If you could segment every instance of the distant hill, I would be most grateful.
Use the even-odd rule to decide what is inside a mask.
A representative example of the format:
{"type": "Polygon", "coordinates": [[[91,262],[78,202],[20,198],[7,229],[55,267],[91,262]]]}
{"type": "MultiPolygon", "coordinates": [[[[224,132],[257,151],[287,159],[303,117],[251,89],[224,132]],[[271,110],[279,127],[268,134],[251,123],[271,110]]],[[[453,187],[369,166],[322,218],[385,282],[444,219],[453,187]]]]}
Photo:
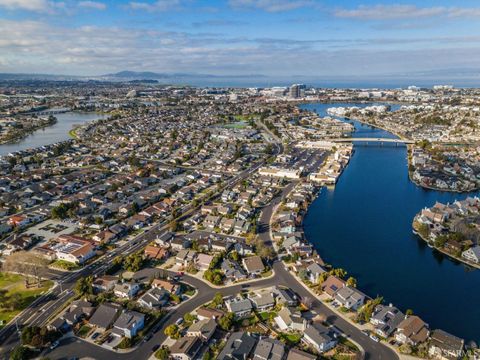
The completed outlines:
{"type": "Polygon", "coordinates": [[[126,71],[121,71],[116,73],[108,74],[99,77],[104,79],[107,78],[135,80],[145,79],[148,80],[162,80],[169,79],[167,80],[178,79],[220,79],[259,78],[264,78],[267,76],[258,74],[240,75],[217,75],[209,74],[187,73],[166,73],[146,72],[126,71]]]}

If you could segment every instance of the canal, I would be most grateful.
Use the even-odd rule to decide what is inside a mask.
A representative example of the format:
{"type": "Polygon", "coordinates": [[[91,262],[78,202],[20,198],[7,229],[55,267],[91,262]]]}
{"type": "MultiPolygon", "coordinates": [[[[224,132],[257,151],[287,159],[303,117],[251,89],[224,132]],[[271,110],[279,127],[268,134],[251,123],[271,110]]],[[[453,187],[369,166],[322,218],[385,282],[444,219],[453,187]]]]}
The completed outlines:
{"type": "MultiPolygon", "coordinates": [[[[440,328],[468,340],[480,341],[480,270],[473,271],[453,261],[428,247],[412,233],[411,223],[415,214],[425,206],[432,206],[436,201],[449,202],[464,198],[468,195],[425,190],[418,187],[409,180],[407,169],[407,152],[405,146],[385,145],[365,145],[355,144],[355,153],[334,189],[324,188],[310,207],[304,223],[305,235],[326,262],[346,270],[357,279],[359,288],[372,297],[382,295],[387,303],[391,302],[402,310],[411,309],[428,323],[432,329],[440,328]]],[[[390,133],[353,121],[355,128],[354,137],[395,137],[390,133]]],[[[306,104],[301,107],[312,110],[326,117],[326,108],[334,106],[367,106],[354,104],[306,104]]]]}
{"type": "Polygon", "coordinates": [[[6,155],[8,153],[42,146],[70,139],[69,132],[73,127],[75,125],[81,125],[87,122],[106,117],[108,116],[105,115],[94,113],[72,112],[66,112],[68,113],[55,114],[57,121],[54,125],[40,129],[15,143],[0,145],[0,156],[6,155]]]}

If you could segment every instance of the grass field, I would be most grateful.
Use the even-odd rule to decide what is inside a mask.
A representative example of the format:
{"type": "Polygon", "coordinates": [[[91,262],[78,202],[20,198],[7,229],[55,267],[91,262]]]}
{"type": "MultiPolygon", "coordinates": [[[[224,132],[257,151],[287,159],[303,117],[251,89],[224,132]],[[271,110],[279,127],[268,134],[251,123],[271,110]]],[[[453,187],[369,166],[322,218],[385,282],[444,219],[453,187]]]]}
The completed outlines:
{"type": "Polygon", "coordinates": [[[50,288],[54,284],[50,281],[44,281],[41,288],[34,286],[27,288],[25,286],[25,279],[22,275],[14,274],[9,274],[0,272],[0,289],[7,291],[6,295],[7,297],[18,296],[18,301],[16,301],[17,306],[14,310],[3,306],[7,304],[0,304],[0,320],[4,322],[0,327],[0,329],[24,309],[30,305],[35,299],[37,297],[50,288]]]}

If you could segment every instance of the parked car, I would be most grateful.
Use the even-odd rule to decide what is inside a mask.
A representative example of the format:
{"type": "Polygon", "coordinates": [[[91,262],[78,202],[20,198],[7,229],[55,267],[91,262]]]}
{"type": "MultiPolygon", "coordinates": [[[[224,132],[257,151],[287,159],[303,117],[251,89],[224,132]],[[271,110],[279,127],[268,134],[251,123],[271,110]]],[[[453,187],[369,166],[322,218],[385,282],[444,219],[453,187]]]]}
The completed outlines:
{"type": "Polygon", "coordinates": [[[177,326],[182,324],[184,322],[183,318],[179,318],[175,323],[177,326]]]}
{"type": "Polygon", "coordinates": [[[59,346],[60,342],[59,344],[59,341],[55,341],[51,344],[50,349],[52,350],[59,346]]]}
{"type": "Polygon", "coordinates": [[[379,342],[380,340],[378,337],[372,334],[368,337],[371,337],[369,338],[376,342],[379,342]]]}
{"type": "Polygon", "coordinates": [[[159,349],[160,345],[158,344],[156,344],[156,345],[152,347],[152,352],[155,352],[159,349]]]}

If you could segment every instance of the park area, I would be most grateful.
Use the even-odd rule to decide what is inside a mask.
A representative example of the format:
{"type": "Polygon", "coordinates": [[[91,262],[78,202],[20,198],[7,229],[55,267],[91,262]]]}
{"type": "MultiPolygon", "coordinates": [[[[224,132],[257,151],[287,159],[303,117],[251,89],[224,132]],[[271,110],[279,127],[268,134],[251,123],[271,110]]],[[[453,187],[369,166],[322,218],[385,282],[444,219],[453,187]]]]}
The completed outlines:
{"type": "Polygon", "coordinates": [[[40,286],[39,287],[36,281],[30,280],[30,282],[27,286],[26,278],[23,275],[1,272],[0,273],[0,328],[4,327],[11,320],[19,313],[27,307],[39,296],[48,290],[53,284],[51,281],[41,281],[40,286]]]}

